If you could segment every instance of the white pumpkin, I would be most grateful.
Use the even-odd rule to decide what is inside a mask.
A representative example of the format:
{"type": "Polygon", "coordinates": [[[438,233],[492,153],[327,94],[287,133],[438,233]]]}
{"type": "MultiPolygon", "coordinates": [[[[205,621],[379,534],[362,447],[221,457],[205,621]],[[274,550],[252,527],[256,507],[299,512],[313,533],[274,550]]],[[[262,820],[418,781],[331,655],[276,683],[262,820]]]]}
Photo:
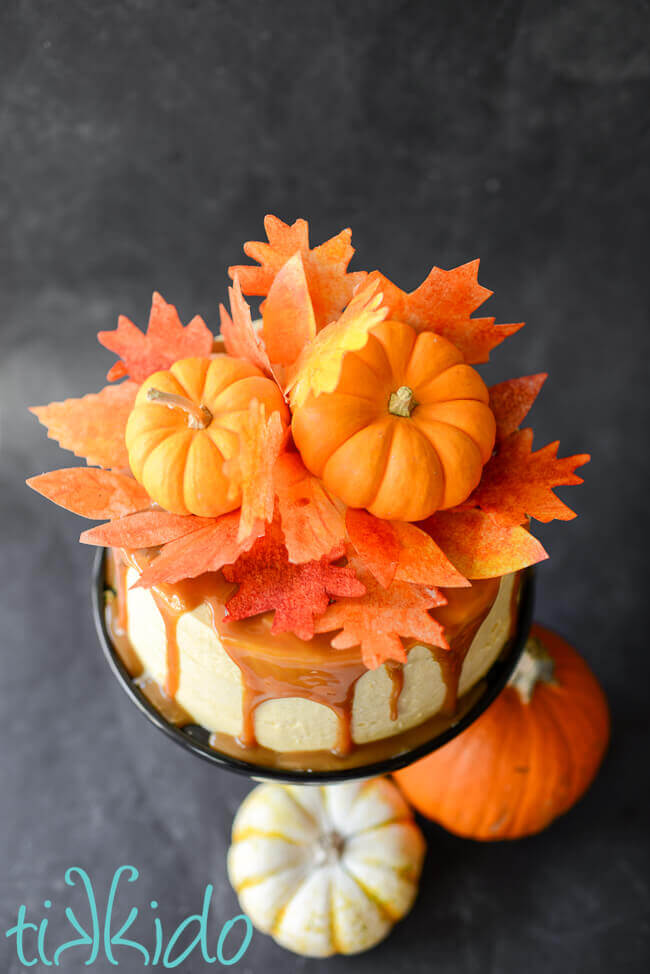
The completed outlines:
{"type": "Polygon", "coordinates": [[[233,824],[232,844],[228,856],[228,873],[243,910],[259,930],[269,934],[282,946],[301,955],[320,957],[361,952],[375,946],[410,909],[415,899],[426,844],[407,804],[395,786],[385,778],[323,787],[262,784],[255,788],[241,804],[233,824]]]}

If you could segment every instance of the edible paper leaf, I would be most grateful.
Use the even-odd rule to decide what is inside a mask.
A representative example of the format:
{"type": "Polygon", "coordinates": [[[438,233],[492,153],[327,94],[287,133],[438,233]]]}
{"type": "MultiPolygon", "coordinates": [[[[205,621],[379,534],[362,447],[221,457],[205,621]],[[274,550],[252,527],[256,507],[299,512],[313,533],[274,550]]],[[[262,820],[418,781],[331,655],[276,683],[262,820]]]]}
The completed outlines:
{"type": "Polygon", "coordinates": [[[504,439],[517,429],[530,410],[539,392],[547,377],[547,372],[505,381],[491,387],[489,391],[490,398],[489,403],[496,420],[496,438],[498,442],[504,439]]]}
{"type": "Polygon", "coordinates": [[[276,276],[269,291],[267,299],[264,303],[262,333],[266,351],[271,362],[285,367],[293,364],[299,356],[305,345],[315,337],[317,329],[314,313],[304,269],[301,257],[299,253],[289,259],[276,276]]]}
{"type": "Polygon", "coordinates": [[[327,607],[330,596],[355,596],[364,594],[365,589],[351,568],[335,566],[331,562],[341,557],[345,551],[342,546],[321,559],[300,564],[291,564],[279,527],[275,522],[267,531],[264,537],[258,540],[249,552],[242,555],[234,565],[224,567],[224,575],[227,580],[240,583],[238,591],[226,604],[230,618],[239,620],[269,611],[275,611],[271,633],[290,631],[303,639],[310,639],[314,633],[314,617],[321,615],[327,607]]]}
{"type": "Polygon", "coordinates": [[[138,387],[135,382],[126,382],[116,386],[109,386],[96,393],[29,409],[48,430],[48,437],[57,441],[61,447],[72,451],[76,456],[84,458],[90,464],[110,468],[128,469],[128,455],[124,439],[127,420],[132,409],[138,387]]]}
{"type": "Polygon", "coordinates": [[[467,506],[476,506],[487,512],[497,514],[512,524],[522,524],[529,516],[546,524],[553,519],[570,520],[577,515],[554,495],[553,488],[559,486],[577,485],[583,483],[583,479],[575,474],[575,468],[587,463],[591,457],[586,454],[557,459],[558,441],[550,444],[536,452],[531,452],[534,431],[528,428],[511,434],[499,447],[498,451],[488,462],[484,469],[480,483],[466,503],[467,506]]]}
{"type": "Polygon", "coordinates": [[[454,510],[450,511],[439,511],[426,521],[423,526],[462,574],[469,579],[495,578],[525,568],[549,557],[541,544],[524,528],[497,516],[484,513],[479,510],[454,510]]]}
{"type": "Polygon", "coordinates": [[[475,260],[448,271],[433,267],[426,279],[417,289],[409,293],[403,291],[378,271],[371,272],[369,279],[378,283],[383,293],[384,303],[389,310],[389,317],[410,324],[416,331],[432,331],[445,337],[460,349],[467,363],[474,364],[488,361],[490,351],[506,338],[523,327],[523,323],[494,325],[494,318],[471,318],[471,314],[493,293],[477,283],[479,261],[475,260]]]}
{"type": "Polygon", "coordinates": [[[302,259],[318,329],[335,320],[352,297],[355,290],[365,277],[365,272],[348,273],[347,268],[354,253],[351,243],[351,230],[347,229],[312,250],[309,246],[309,227],[305,220],[299,219],[290,226],[274,216],[268,215],[264,222],[268,242],[249,241],[244,246],[245,254],[259,263],[259,267],[243,265],[229,267],[229,273],[232,278],[239,275],[243,291],[248,295],[264,296],[268,294],[275,277],[288,259],[299,253],[302,259]]]}
{"type": "Polygon", "coordinates": [[[249,548],[256,539],[252,538],[243,544],[237,541],[239,525],[239,511],[234,511],[215,519],[199,518],[205,525],[176,540],[167,543],[156,557],[147,567],[134,587],[146,588],[162,584],[174,584],[184,579],[193,578],[207,572],[219,571],[225,565],[234,563],[248,544],[249,548]]]}
{"type": "Polygon", "coordinates": [[[342,649],[359,645],[365,665],[372,670],[388,660],[406,662],[406,653],[400,636],[421,640],[431,645],[448,648],[442,627],[429,613],[429,609],[445,604],[445,600],[441,593],[399,581],[393,581],[388,588],[383,588],[371,573],[355,565],[358,577],[366,587],[366,594],[359,598],[340,598],[335,601],[316,622],[316,632],[326,632],[341,629],[332,640],[332,647],[342,649]]]}
{"type": "Polygon", "coordinates": [[[232,317],[228,313],[223,305],[220,305],[220,332],[224,342],[227,353],[231,356],[246,359],[269,376],[274,375],[268,355],[252,321],[250,309],[242,294],[239,279],[235,276],[233,286],[228,291],[232,317]]]}
{"type": "Polygon", "coordinates": [[[205,357],[211,354],[214,337],[200,316],[195,316],[184,328],[175,307],[165,301],[159,293],[154,292],[148,326],[145,334],[125,316],[119,316],[117,329],[99,332],[98,339],[100,343],[120,357],[120,361],[113,366],[106,377],[111,381],[128,375],[136,382],[141,383],[154,372],[167,369],[177,360],[189,357],[205,357]]]}
{"type": "Polygon", "coordinates": [[[275,468],[275,484],[277,503],[285,545],[291,562],[297,564],[320,559],[342,543],[345,538],[345,524],[342,514],[319,480],[308,472],[297,453],[284,453],[279,459],[275,468]]]}
{"type": "Polygon", "coordinates": [[[134,478],[123,474],[101,469],[86,467],[75,467],[57,470],[27,479],[27,485],[56,504],[81,516],[91,519],[117,518],[145,509],[151,505],[151,500],[146,492],[134,478]]]}
{"type": "Polygon", "coordinates": [[[275,498],[274,483],[274,467],[286,441],[287,433],[277,410],[267,420],[265,406],[255,399],[250,404],[239,429],[240,452],[225,464],[227,474],[241,491],[241,505],[238,541],[243,542],[250,537],[257,538],[263,532],[264,524],[273,519],[275,498]]]}
{"type": "Polygon", "coordinates": [[[365,287],[354,297],[339,320],[325,327],[303,351],[293,370],[291,380],[288,385],[293,406],[300,406],[310,394],[316,395],[333,391],[339,381],[343,360],[347,352],[359,350],[367,344],[369,331],[387,317],[388,309],[381,306],[382,298],[376,283],[365,287]]]}
{"type": "Polygon", "coordinates": [[[469,581],[457,571],[440,548],[427,533],[411,523],[394,521],[392,526],[399,540],[401,547],[395,578],[399,580],[420,584],[429,587],[466,587],[470,585],[469,581]]]}
{"type": "Polygon", "coordinates": [[[384,588],[388,587],[393,580],[400,559],[401,545],[397,534],[390,522],[376,517],[366,510],[349,508],[346,514],[346,526],[349,539],[360,561],[384,588]]]}
{"type": "Polygon", "coordinates": [[[85,531],[80,537],[81,543],[110,547],[137,549],[164,545],[203,527],[209,519],[199,517],[192,515],[179,515],[160,510],[153,510],[128,515],[85,531]]]}

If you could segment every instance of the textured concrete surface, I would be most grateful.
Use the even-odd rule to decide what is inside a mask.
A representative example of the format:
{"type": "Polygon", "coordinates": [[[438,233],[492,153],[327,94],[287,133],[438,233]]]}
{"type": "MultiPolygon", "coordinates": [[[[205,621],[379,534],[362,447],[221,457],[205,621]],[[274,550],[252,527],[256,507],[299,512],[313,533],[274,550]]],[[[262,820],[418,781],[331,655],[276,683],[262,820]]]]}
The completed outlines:
{"type": "MultiPolygon", "coordinates": [[[[564,493],[581,513],[579,520],[538,531],[553,556],[539,571],[538,619],[560,630],[583,651],[608,692],[613,714],[612,746],[598,781],[578,807],[544,834],[515,844],[486,846],[458,840],[427,824],[428,860],[417,908],[379,950],[356,959],[321,963],[293,958],[258,933],[239,969],[257,972],[296,970],[486,972],[641,972],[648,968],[648,660],[643,542],[647,526],[648,430],[647,110],[649,74],[647,4],[633,1],[577,0],[573,3],[340,2],[164,0],[5,0],[0,11],[1,418],[2,548],[1,572],[0,917],[5,931],[22,902],[41,917],[46,896],[53,900],[51,929],[61,931],[65,868],[84,865],[103,898],[116,866],[133,862],[143,873],[132,895],[137,905],[155,898],[169,926],[199,907],[205,883],[215,883],[215,923],[238,911],[223,864],[230,820],[249,784],[189,758],[141,720],[107,672],[92,629],[88,593],[92,552],[74,542],[83,522],[43,501],[22,486],[25,476],[70,463],[28,413],[25,406],[98,389],[112,359],[93,339],[122,312],[143,323],[154,287],[177,304],[185,320],[199,312],[213,325],[226,288],[225,265],[239,260],[241,241],[261,236],[263,213],[311,217],[315,242],[352,224],[360,267],[379,267],[409,288],[417,284],[434,261],[444,268],[480,255],[482,281],[497,292],[487,307],[503,321],[526,319],[528,326],[495,354],[488,381],[541,370],[552,373],[533,416],[538,446],[560,436],[563,452],[592,451],[585,488],[564,493]]],[[[20,969],[8,940],[0,935],[0,968],[13,974],[20,969]]],[[[139,956],[124,952],[120,967],[139,971],[139,956]]],[[[64,970],[83,970],[82,955],[70,956],[64,970]]],[[[112,970],[100,956],[94,969],[112,970]]]]}

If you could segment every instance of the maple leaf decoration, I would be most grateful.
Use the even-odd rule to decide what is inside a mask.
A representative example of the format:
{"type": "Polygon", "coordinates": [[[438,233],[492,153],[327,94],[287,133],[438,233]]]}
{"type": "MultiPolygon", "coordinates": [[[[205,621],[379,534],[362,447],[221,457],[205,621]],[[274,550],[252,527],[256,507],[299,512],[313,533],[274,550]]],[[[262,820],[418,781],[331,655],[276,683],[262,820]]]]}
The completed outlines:
{"type": "Polygon", "coordinates": [[[249,306],[243,296],[238,276],[235,275],[233,287],[228,289],[231,315],[221,303],[220,308],[220,332],[225,344],[226,352],[233,357],[246,359],[266,374],[273,377],[273,370],[268,355],[253,323],[249,306]]]}
{"type": "Polygon", "coordinates": [[[486,512],[498,515],[512,525],[522,524],[529,516],[545,524],[554,519],[571,520],[577,515],[553,493],[553,487],[583,484],[583,479],[575,474],[575,469],[590,461],[590,455],[583,454],[562,458],[557,457],[559,440],[532,453],[533,429],[525,429],[511,434],[500,446],[498,452],[488,461],[479,484],[464,506],[476,506],[486,512]]]}
{"type": "Polygon", "coordinates": [[[370,572],[355,564],[356,575],[366,588],[366,594],[358,598],[339,598],[317,619],[315,629],[318,633],[342,630],[332,638],[331,644],[334,648],[343,649],[359,645],[365,665],[372,670],[389,660],[405,663],[407,658],[401,637],[419,639],[431,645],[448,648],[442,626],[429,614],[429,610],[447,602],[440,592],[415,585],[395,580],[386,588],[382,587],[370,572]]]}
{"type": "Polygon", "coordinates": [[[279,527],[275,521],[248,553],[242,554],[234,565],[224,567],[223,572],[227,580],[239,583],[239,590],[227,602],[228,618],[239,620],[269,611],[275,611],[270,633],[290,631],[302,639],[311,639],[314,634],[314,617],[324,614],[331,596],[361,596],[366,590],[350,567],[331,564],[343,556],[345,550],[342,545],[320,559],[299,564],[291,564],[279,527]]]}
{"type": "Polygon", "coordinates": [[[154,292],[146,335],[127,317],[119,316],[117,329],[109,331],[100,331],[97,336],[100,343],[121,358],[108,372],[107,377],[111,382],[127,375],[137,383],[141,383],[150,375],[157,371],[166,370],[177,360],[189,357],[204,357],[211,354],[214,337],[200,316],[195,316],[184,328],[174,306],[166,302],[159,293],[154,292]]]}
{"type": "Polygon", "coordinates": [[[506,519],[477,510],[464,510],[455,509],[448,511],[439,511],[424,522],[422,526],[431,536],[452,563],[466,578],[473,579],[495,578],[526,568],[548,558],[547,554],[539,541],[520,525],[514,525],[506,519]]]}
{"type": "Polygon", "coordinates": [[[231,266],[228,270],[231,277],[239,276],[243,292],[248,295],[267,296],[276,276],[288,259],[300,253],[311,298],[317,328],[321,329],[337,318],[352,297],[356,289],[366,276],[365,272],[348,272],[347,268],[355,250],[351,245],[351,230],[346,229],[317,247],[309,249],[309,227],[307,221],[300,219],[289,225],[273,215],[266,215],[264,222],[268,242],[250,241],[243,246],[245,254],[259,263],[259,267],[244,265],[231,266]]]}
{"type": "Polygon", "coordinates": [[[460,349],[467,363],[472,364],[487,362],[491,350],[522,327],[524,323],[495,325],[494,318],[471,318],[471,314],[493,293],[477,283],[479,261],[475,260],[447,271],[434,266],[425,280],[417,289],[409,293],[405,292],[378,271],[369,274],[368,283],[376,282],[383,293],[384,303],[389,310],[389,317],[411,325],[417,331],[432,331],[445,337],[460,349]]]}
{"type": "Polygon", "coordinates": [[[81,516],[91,519],[119,518],[145,509],[152,504],[147,493],[132,477],[116,472],[101,469],[84,467],[60,469],[27,479],[27,485],[59,506],[81,516]]]}
{"type": "Polygon", "coordinates": [[[319,332],[315,339],[304,348],[293,369],[292,376],[287,388],[293,406],[302,405],[308,396],[331,392],[335,389],[340,377],[344,357],[348,351],[357,351],[366,345],[370,331],[388,316],[388,308],[382,305],[382,294],[377,292],[377,283],[372,283],[362,288],[354,297],[340,318],[319,332]]]}
{"type": "Polygon", "coordinates": [[[530,410],[548,376],[546,372],[534,375],[508,380],[492,386],[489,390],[489,403],[496,420],[496,436],[497,442],[502,441],[518,428],[530,410]]]}
{"type": "Polygon", "coordinates": [[[124,439],[127,420],[133,407],[138,386],[133,382],[127,382],[78,398],[73,398],[43,406],[29,407],[48,431],[48,437],[57,441],[61,447],[69,450],[92,465],[109,468],[128,468],[128,455],[124,439]]]}
{"type": "Polygon", "coordinates": [[[238,455],[232,460],[227,461],[227,471],[234,484],[240,485],[242,493],[238,541],[243,542],[252,536],[256,538],[263,532],[265,523],[273,520],[275,497],[274,482],[274,467],[286,441],[287,434],[283,426],[280,414],[276,410],[267,421],[265,406],[254,398],[243,417],[239,433],[240,446],[238,455]]]}
{"type": "Polygon", "coordinates": [[[163,546],[205,526],[206,521],[212,524],[211,519],[201,518],[194,515],[179,515],[160,510],[131,513],[83,532],[80,537],[81,542],[90,545],[134,549],[163,546]]]}
{"type": "Polygon", "coordinates": [[[297,453],[285,453],[279,459],[275,469],[275,488],[277,500],[277,507],[289,559],[294,564],[320,559],[345,541],[345,525],[343,515],[319,480],[309,473],[297,453]]]}

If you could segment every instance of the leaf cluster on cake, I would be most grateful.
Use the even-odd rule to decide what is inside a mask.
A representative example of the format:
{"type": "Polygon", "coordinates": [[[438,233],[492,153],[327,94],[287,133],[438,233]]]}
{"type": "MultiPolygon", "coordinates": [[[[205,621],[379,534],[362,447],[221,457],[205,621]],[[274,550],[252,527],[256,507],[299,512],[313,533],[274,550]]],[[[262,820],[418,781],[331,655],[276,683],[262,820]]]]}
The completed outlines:
{"type": "Polygon", "coordinates": [[[80,535],[85,544],[156,551],[135,584],[146,589],[219,571],[234,587],[226,605],[226,623],[272,612],[271,636],[289,631],[304,641],[327,632],[333,651],[358,645],[367,668],[406,660],[405,640],[447,647],[444,628],[431,611],[446,604],[444,591],[519,571],[548,557],[530,530],[530,521],[569,520],[576,515],[552,492],[555,487],[582,483],[574,471],[589,460],[587,454],[558,459],[556,442],[534,452],[532,430],[521,427],[546,377],[544,373],[508,380],[488,389],[476,369],[496,346],[523,327],[473,315],[491,293],[477,282],[478,260],[448,271],[434,267],[418,289],[408,294],[378,272],[348,272],[353,251],[349,229],[311,249],[305,220],[289,225],[270,215],[265,222],[268,241],[246,243],[244,251],[257,265],[230,267],[229,311],[221,305],[221,339],[197,316],[184,327],[175,308],[156,293],[145,333],[123,316],[115,330],[99,332],[99,341],[119,357],[107,375],[111,383],[97,393],[32,409],[53,439],[89,464],[34,476],[28,484],[54,502],[82,516],[104,522],[80,535]],[[263,298],[260,321],[254,322],[245,295],[263,298]]]}

